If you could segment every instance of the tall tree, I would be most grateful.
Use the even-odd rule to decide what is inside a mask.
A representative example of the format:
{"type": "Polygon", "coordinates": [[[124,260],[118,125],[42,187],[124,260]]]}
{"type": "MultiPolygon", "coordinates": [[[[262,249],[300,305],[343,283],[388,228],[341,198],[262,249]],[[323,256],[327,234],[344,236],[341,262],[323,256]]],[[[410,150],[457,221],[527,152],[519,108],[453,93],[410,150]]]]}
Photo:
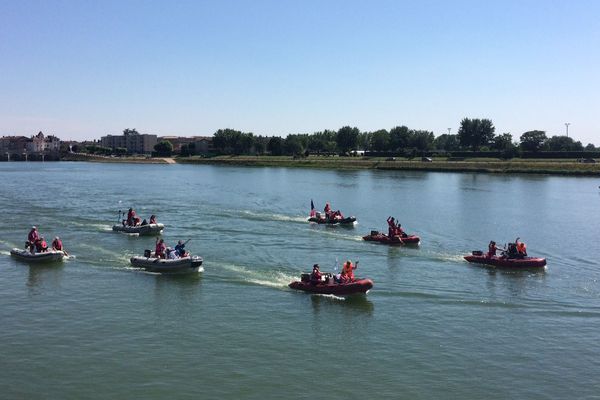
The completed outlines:
{"type": "Polygon", "coordinates": [[[474,119],[464,118],[461,122],[461,127],[459,128],[458,137],[459,141],[462,146],[469,147],[473,150],[477,150],[482,146],[488,146],[494,137],[495,127],[490,119],[474,119]]]}
{"type": "Polygon", "coordinates": [[[396,126],[390,130],[390,150],[394,151],[398,151],[409,147],[410,143],[410,138],[411,134],[407,126],[396,126]]]}
{"type": "Polygon", "coordinates": [[[583,151],[583,147],[582,143],[578,141],[576,143],[571,137],[563,136],[553,136],[544,142],[544,150],[555,151],[583,151]]]}
{"type": "Polygon", "coordinates": [[[371,133],[370,142],[369,148],[375,151],[385,151],[389,150],[390,146],[390,135],[388,131],[383,129],[371,133]]]}
{"type": "Polygon", "coordinates": [[[284,146],[284,140],[280,137],[271,137],[269,141],[267,146],[267,150],[274,156],[279,156],[283,154],[284,146]]]}
{"type": "Polygon", "coordinates": [[[540,150],[547,139],[545,131],[534,130],[532,131],[528,131],[524,133],[520,136],[520,147],[525,151],[529,151],[536,152],[540,150]]]}
{"type": "Polygon", "coordinates": [[[410,147],[411,147],[420,151],[427,151],[433,148],[433,143],[435,138],[433,132],[422,130],[410,130],[410,139],[409,143],[410,147]]]}
{"type": "Polygon", "coordinates": [[[338,149],[342,152],[345,153],[356,148],[358,141],[359,129],[355,127],[353,128],[349,126],[344,126],[337,131],[336,137],[336,141],[338,149]]]}

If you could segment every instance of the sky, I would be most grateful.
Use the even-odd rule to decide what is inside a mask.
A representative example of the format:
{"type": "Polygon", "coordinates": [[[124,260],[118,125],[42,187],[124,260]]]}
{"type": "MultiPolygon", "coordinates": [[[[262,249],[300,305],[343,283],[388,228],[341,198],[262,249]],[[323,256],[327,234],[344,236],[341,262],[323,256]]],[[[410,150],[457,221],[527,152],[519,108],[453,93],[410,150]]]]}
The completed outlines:
{"type": "Polygon", "coordinates": [[[219,129],[230,128],[265,136],[308,133],[350,125],[367,132],[402,125],[439,134],[457,132],[462,118],[490,118],[498,134],[509,132],[515,141],[527,130],[545,130],[548,136],[565,134],[569,122],[569,136],[584,143],[600,144],[600,0],[508,0],[406,1],[302,0],[140,1],[80,0],[60,1],[0,0],[0,135],[33,135],[39,131],[72,140],[98,139],[107,134],[120,134],[126,127],[156,135],[209,136],[219,129]]]}

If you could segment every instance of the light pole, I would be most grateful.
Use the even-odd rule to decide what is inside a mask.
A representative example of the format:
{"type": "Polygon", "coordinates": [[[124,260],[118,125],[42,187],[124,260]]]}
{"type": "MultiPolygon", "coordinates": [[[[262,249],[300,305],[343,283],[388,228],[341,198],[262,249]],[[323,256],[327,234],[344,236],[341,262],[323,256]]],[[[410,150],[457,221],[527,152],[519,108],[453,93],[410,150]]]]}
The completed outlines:
{"type": "Polygon", "coordinates": [[[447,128],[448,132],[449,136],[452,128],[447,128]]]}
{"type": "Polygon", "coordinates": [[[566,135],[568,138],[569,134],[569,125],[572,123],[567,123],[569,122],[565,123],[566,129],[566,135]]]}

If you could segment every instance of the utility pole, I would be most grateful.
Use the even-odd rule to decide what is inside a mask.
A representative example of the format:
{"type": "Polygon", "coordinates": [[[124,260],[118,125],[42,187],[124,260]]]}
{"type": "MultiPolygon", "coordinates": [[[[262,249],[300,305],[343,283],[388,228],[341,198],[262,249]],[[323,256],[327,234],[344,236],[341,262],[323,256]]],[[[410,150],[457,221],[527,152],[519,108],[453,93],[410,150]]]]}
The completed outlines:
{"type": "Polygon", "coordinates": [[[452,128],[447,128],[448,132],[449,136],[452,128]]]}
{"type": "Polygon", "coordinates": [[[567,122],[566,124],[565,122],[566,130],[566,135],[568,138],[569,134],[569,125],[572,123],[567,122]]]}

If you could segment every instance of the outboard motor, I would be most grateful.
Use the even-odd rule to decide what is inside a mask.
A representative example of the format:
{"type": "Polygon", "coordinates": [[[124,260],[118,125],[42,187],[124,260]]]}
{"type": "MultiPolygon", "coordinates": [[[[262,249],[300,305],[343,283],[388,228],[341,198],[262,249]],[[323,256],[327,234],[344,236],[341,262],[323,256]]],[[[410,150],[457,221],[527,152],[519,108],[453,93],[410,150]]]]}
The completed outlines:
{"type": "Polygon", "coordinates": [[[144,252],[144,257],[148,258],[151,257],[151,250],[147,249],[145,249],[144,252]]]}
{"type": "Polygon", "coordinates": [[[301,282],[310,282],[310,274],[306,273],[302,273],[304,274],[301,274],[301,282]]]}

